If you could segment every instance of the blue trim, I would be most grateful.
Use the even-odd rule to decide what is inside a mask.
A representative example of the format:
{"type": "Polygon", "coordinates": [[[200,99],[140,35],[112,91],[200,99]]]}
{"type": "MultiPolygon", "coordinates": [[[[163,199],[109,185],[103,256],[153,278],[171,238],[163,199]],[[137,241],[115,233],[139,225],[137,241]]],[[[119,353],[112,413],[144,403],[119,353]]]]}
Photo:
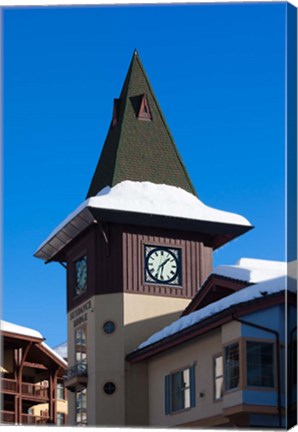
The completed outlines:
{"type": "Polygon", "coordinates": [[[193,365],[190,369],[190,405],[191,407],[195,407],[196,403],[196,389],[195,370],[195,365],[193,365]]]}

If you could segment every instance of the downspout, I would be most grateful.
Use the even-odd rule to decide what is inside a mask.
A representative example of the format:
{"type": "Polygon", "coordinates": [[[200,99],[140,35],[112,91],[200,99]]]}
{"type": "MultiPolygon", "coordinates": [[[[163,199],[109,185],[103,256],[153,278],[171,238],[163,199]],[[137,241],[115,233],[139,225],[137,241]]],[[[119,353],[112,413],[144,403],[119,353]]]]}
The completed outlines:
{"type": "Polygon", "coordinates": [[[277,372],[277,376],[278,408],[279,428],[282,428],[282,417],[281,396],[281,382],[280,371],[281,373],[280,361],[279,346],[280,348],[279,333],[275,330],[273,330],[269,328],[243,320],[232,315],[232,319],[246,325],[265,331],[272,333],[275,335],[276,343],[276,356],[277,372]]]}

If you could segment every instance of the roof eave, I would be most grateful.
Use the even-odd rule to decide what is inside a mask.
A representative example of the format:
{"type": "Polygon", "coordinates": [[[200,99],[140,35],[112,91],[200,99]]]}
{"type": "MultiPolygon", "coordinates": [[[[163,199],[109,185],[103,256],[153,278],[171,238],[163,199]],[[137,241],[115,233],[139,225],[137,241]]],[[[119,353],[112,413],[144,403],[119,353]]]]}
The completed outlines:
{"type": "Polygon", "coordinates": [[[270,306],[281,303],[285,301],[285,291],[281,291],[261,298],[255,299],[235,305],[218,313],[183,330],[145,347],[134,351],[128,354],[125,359],[131,363],[131,364],[140,362],[160,353],[172,348],[179,344],[183,343],[217,328],[226,323],[233,320],[233,316],[241,317],[253,311],[257,311],[270,306]]]}
{"type": "Polygon", "coordinates": [[[122,223],[132,225],[156,227],[185,231],[198,232],[209,237],[210,245],[214,250],[254,228],[252,225],[241,225],[182,218],[163,215],[151,214],[128,211],[98,208],[87,206],[70,220],[35,252],[34,256],[47,262],[54,261],[56,256],[60,252],[74,239],[93,223],[97,221],[103,222],[122,223]]]}

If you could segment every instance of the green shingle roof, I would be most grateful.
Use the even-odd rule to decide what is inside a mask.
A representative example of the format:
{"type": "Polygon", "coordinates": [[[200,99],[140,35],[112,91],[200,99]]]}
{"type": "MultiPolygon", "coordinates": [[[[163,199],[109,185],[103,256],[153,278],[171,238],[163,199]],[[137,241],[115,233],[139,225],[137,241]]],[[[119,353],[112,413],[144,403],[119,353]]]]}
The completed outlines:
{"type": "Polygon", "coordinates": [[[135,50],[119,99],[115,100],[116,112],[116,124],[112,121],[86,198],[94,196],[106,186],[113,186],[125,180],[138,181],[148,181],[153,183],[170,185],[179,187],[195,195],[196,193],[182,161],[143,67],[137,52],[135,50]],[[145,94],[148,103],[152,119],[139,119],[139,111],[145,94]]]}

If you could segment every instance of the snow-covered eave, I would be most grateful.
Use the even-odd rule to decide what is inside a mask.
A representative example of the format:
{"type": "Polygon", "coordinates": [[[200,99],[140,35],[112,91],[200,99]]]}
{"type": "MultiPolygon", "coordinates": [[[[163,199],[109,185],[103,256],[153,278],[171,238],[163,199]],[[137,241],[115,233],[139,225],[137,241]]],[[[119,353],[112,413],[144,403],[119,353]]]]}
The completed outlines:
{"type": "Polygon", "coordinates": [[[143,347],[137,348],[126,356],[126,360],[133,364],[147,359],[155,355],[174,347],[179,344],[189,341],[189,340],[206,333],[226,323],[231,321],[235,318],[239,318],[253,311],[257,311],[266,307],[283,302],[285,297],[285,289],[257,299],[254,299],[233,305],[228,308],[221,311],[180,331],[143,347]]]}
{"type": "Polygon", "coordinates": [[[37,331],[33,329],[15,324],[7,321],[1,320],[0,323],[0,328],[2,335],[13,335],[18,338],[22,338],[35,340],[38,342],[42,342],[44,339],[40,332],[37,331]]]}
{"type": "Polygon", "coordinates": [[[214,250],[232,240],[254,228],[252,225],[240,225],[215,221],[210,221],[194,219],[189,219],[175,216],[152,214],[122,210],[98,208],[86,205],[87,206],[73,217],[64,222],[43,242],[33,256],[48,261],[54,260],[56,255],[66,246],[86,229],[95,223],[107,222],[116,223],[122,223],[142,226],[146,226],[196,232],[208,237],[214,250]]]}
{"type": "Polygon", "coordinates": [[[51,259],[73,239],[94,222],[108,221],[150,226],[162,227],[179,230],[187,230],[208,235],[211,239],[212,246],[216,248],[249,230],[253,228],[249,221],[241,215],[220,210],[207,206],[192,194],[180,188],[172,186],[147,182],[140,182],[124,181],[112,187],[105,187],[97,195],[86,200],[58,226],[42,244],[34,255],[47,261],[51,259]]]}

